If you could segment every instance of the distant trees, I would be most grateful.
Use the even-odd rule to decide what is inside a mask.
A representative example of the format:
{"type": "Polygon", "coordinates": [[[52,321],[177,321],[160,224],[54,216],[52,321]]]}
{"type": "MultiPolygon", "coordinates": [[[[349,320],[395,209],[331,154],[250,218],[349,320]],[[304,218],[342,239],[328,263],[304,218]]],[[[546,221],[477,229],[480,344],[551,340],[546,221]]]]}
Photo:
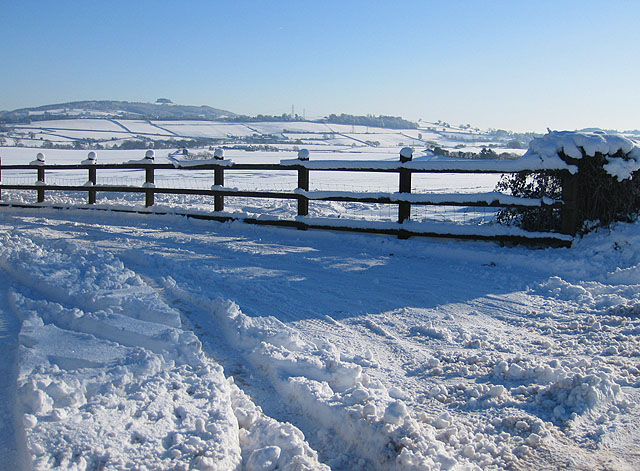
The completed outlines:
{"type": "MultiPolygon", "coordinates": [[[[118,146],[114,146],[114,148],[122,149],[123,150],[146,149],[147,147],[147,141],[141,140],[125,140],[118,146]]],[[[182,146],[178,146],[176,147],[180,147],[182,146]]]]}
{"type": "Polygon", "coordinates": [[[498,158],[498,154],[496,152],[489,148],[483,147],[480,152],[479,154],[479,158],[481,159],[488,160],[494,160],[498,158]]]}
{"type": "Polygon", "coordinates": [[[372,115],[362,116],[351,115],[342,113],[341,115],[331,114],[325,118],[325,122],[334,124],[355,125],[386,128],[393,129],[417,129],[419,124],[404,119],[400,117],[386,116],[381,115],[377,116],[372,115]]]}
{"type": "MultiPolygon", "coordinates": [[[[388,116],[378,116],[370,115],[362,116],[346,114],[343,113],[338,115],[332,114],[325,117],[322,121],[326,123],[348,125],[354,125],[385,128],[392,129],[417,129],[419,124],[404,119],[400,117],[388,116]]],[[[227,122],[278,122],[307,121],[297,114],[293,115],[284,113],[280,116],[259,114],[255,116],[237,115],[232,117],[220,119],[227,122]]]]}
{"type": "Polygon", "coordinates": [[[522,142],[521,142],[517,139],[512,139],[507,143],[507,147],[514,149],[522,149],[527,147],[525,146],[524,146],[522,142]]]}
{"type": "MultiPolygon", "coordinates": [[[[456,151],[450,151],[436,145],[432,145],[426,148],[435,155],[460,159],[493,160],[513,160],[519,158],[520,156],[516,154],[505,152],[499,153],[499,154],[492,149],[484,146],[479,153],[473,152],[465,152],[460,150],[456,151]]],[[[455,147],[459,149],[459,146],[455,147]]]]}
{"type": "Polygon", "coordinates": [[[232,117],[228,117],[220,119],[221,121],[230,122],[283,122],[300,121],[304,120],[298,115],[292,115],[284,113],[281,115],[265,115],[259,114],[255,116],[240,115],[236,115],[232,117]]]}

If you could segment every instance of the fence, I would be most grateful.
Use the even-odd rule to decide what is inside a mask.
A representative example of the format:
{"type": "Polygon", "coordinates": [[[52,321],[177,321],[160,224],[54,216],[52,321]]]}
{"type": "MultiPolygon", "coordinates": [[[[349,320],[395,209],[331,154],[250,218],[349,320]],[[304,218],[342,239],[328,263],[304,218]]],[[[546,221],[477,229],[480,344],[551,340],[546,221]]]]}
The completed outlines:
{"type": "Polygon", "coordinates": [[[566,170],[555,168],[530,168],[518,161],[412,161],[412,149],[406,148],[401,151],[399,161],[310,161],[308,150],[299,151],[298,159],[281,161],[277,164],[244,164],[222,159],[221,153],[216,153],[216,159],[155,163],[153,151],[148,151],[144,159],[115,164],[97,164],[94,152],[80,164],[47,165],[42,154],[28,165],[0,165],[0,177],[2,170],[35,170],[37,180],[32,184],[0,183],[0,190],[34,190],[37,204],[2,202],[2,206],[39,207],[69,207],[46,203],[45,194],[50,191],[65,192],[72,191],[87,192],[86,204],[75,207],[129,212],[163,214],[168,212],[154,206],[155,196],[161,194],[210,196],[213,200],[213,211],[205,213],[170,211],[188,217],[221,221],[240,220],[252,224],[294,227],[298,229],[323,229],[391,234],[399,237],[424,236],[516,242],[531,242],[560,246],[570,246],[576,231],[572,200],[574,179],[566,170]],[[562,175],[565,186],[562,200],[520,198],[496,192],[482,193],[412,193],[412,175],[422,173],[502,174],[538,170],[553,171],[562,175]],[[411,207],[426,206],[489,208],[521,208],[542,207],[559,208],[562,216],[562,228],[560,232],[531,233],[515,227],[496,225],[465,225],[424,223],[411,220],[411,207]],[[385,172],[398,174],[398,192],[384,193],[341,191],[309,191],[311,172],[338,172],[385,172]],[[375,203],[397,206],[397,222],[364,221],[352,219],[334,219],[309,216],[309,206],[316,202],[342,202],[375,203]],[[253,172],[276,171],[297,171],[297,189],[290,191],[248,191],[225,187],[225,174],[238,170],[253,172]],[[254,217],[243,214],[225,213],[225,197],[269,198],[297,201],[297,215],[293,218],[270,217],[266,216],[254,217]],[[170,170],[181,172],[200,171],[213,171],[214,185],[210,188],[164,188],[155,186],[155,170],[170,170]],[[139,193],[144,195],[145,209],[111,208],[96,204],[98,194],[104,192],[139,193]],[[142,186],[97,184],[97,171],[110,170],[144,172],[145,180],[142,186]],[[85,170],[88,175],[87,183],[83,185],[46,184],[46,175],[60,170],[85,170]]]}

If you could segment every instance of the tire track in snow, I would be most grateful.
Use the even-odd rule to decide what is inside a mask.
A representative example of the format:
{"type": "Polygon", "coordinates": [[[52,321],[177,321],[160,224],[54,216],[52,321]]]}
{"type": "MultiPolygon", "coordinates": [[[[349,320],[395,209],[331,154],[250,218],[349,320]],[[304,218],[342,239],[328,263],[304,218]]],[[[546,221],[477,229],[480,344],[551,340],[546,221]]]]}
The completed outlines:
{"type": "Polygon", "coordinates": [[[259,318],[244,316],[235,304],[186,292],[169,279],[168,285],[175,296],[187,300],[212,312],[218,327],[222,329],[229,342],[235,344],[240,356],[257,371],[261,371],[279,397],[287,398],[290,403],[287,411],[298,427],[305,431],[309,442],[320,453],[320,457],[336,470],[391,470],[432,469],[437,465],[447,469],[457,462],[448,453],[443,443],[435,440],[433,428],[420,423],[409,415],[405,405],[398,397],[398,391],[386,389],[382,384],[363,375],[357,358],[343,358],[330,343],[316,344],[303,341],[296,330],[285,325],[273,317],[259,318]]]}
{"type": "Polygon", "coordinates": [[[136,266],[137,272],[149,286],[156,290],[161,298],[180,313],[185,327],[194,331],[202,343],[204,353],[222,365],[227,376],[232,376],[235,383],[257,403],[267,415],[281,422],[287,421],[302,430],[313,449],[313,441],[309,439],[310,434],[305,433],[305,424],[300,422],[298,414],[289,407],[286,401],[273,401],[279,394],[270,381],[256,370],[247,367],[247,360],[242,352],[223,332],[217,319],[211,315],[211,306],[208,301],[193,296],[189,296],[186,291],[179,289],[168,289],[160,284],[165,280],[157,280],[146,275],[140,275],[141,266],[136,266]]]}
{"type": "Polygon", "coordinates": [[[270,384],[262,382],[259,378],[255,377],[242,361],[238,354],[237,348],[231,343],[226,338],[205,305],[201,305],[196,301],[185,296],[178,296],[165,286],[162,279],[158,280],[146,274],[142,274],[142,267],[138,265],[127,264],[128,267],[138,274],[147,286],[155,290],[160,298],[167,304],[179,312],[184,328],[191,330],[196,333],[203,346],[203,350],[209,357],[223,366],[226,375],[234,377],[234,382],[242,387],[253,386],[248,391],[252,397],[263,388],[268,388],[270,384]]]}
{"type": "MultiPolygon", "coordinates": [[[[147,285],[156,291],[161,299],[180,313],[184,328],[192,330],[202,343],[203,353],[224,367],[226,377],[233,376],[233,382],[269,417],[279,422],[289,423],[303,432],[307,441],[315,453],[319,452],[313,446],[313,435],[305,432],[309,425],[298,413],[289,406],[287,401],[274,401],[280,394],[269,379],[265,376],[258,374],[259,370],[246,367],[248,362],[242,351],[223,332],[217,319],[211,315],[211,304],[208,300],[189,295],[186,291],[176,287],[172,289],[165,279],[159,279],[144,273],[145,269],[140,264],[129,263],[128,267],[137,273],[147,285]]],[[[245,450],[240,440],[243,457],[250,456],[253,449],[245,450]]],[[[336,450],[341,448],[339,442],[329,449],[336,450]]]]}

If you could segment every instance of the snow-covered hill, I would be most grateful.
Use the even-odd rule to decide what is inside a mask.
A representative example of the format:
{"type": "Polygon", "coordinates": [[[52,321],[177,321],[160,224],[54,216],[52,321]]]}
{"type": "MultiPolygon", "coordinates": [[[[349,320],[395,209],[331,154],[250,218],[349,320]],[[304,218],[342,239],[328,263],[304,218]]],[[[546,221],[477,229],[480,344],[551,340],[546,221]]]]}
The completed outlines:
{"type": "Polygon", "coordinates": [[[164,98],[154,103],[134,103],[119,101],[87,101],[58,104],[0,112],[0,146],[84,149],[137,148],[206,147],[215,145],[264,147],[270,150],[288,149],[302,145],[320,150],[387,149],[407,146],[444,149],[450,152],[475,153],[486,147],[493,148],[498,153],[520,154],[534,134],[494,130],[483,131],[468,124],[454,125],[439,120],[432,122],[420,120],[417,124],[394,117],[363,117],[343,115],[315,120],[297,120],[284,114],[281,119],[273,117],[260,122],[256,117],[241,121],[241,117],[231,112],[205,106],[190,106],[174,104],[164,98]],[[406,124],[409,129],[394,129],[380,126],[386,122],[396,127],[406,124]]]}
{"type": "Polygon", "coordinates": [[[130,119],[142,118],[147,119],[218,119],[222,117],[232,117],[236,115],[232,112],[206,106],[181,105],[173,103],[166,99],[160,99],[154,103],[133,102],[109,100],[90,100],[46,105],[0,112],[0,122],[23,122],[27,120],[89,118],[115,119],[113,118],[130,119]]]}

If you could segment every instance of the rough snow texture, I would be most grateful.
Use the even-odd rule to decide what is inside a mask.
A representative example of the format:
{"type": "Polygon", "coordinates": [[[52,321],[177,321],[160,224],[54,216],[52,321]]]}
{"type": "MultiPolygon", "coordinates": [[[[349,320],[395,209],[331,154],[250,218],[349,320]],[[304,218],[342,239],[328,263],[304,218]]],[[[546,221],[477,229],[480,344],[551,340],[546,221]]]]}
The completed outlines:
{"type": "Polygon", "coordinates": [[[142,217],[12,209],[2,212],[0,222],[3,238],[0,253],[4,291],[0,292],[0,313],[21,318],[15,393],[5,391],[3,401],[18,412],[13,435],[3,432],[3,446],[15,448],[13,464],[24,469],[136,469],[142,462],[147,469],[347,470],[536,469],[588,469],[605,461],[620,469],[637,468],[638,404],[640,397],[640,319],[640,254],[638,225],[619,225],[614,232],[592,233],[573,248],[535,251],[476,243],[403,241],[382,237],[291,231],[187,221],[173,217],[142,217]],[[26,445],[20,454],[21,433],[26,445]]]}
{"type": "Polygon", "coordinates": [[[560,152],[573,159],[581,159],[585,156],[592,157],[599,153],[607,157],[608,163],[604,165],[604,169],[612,176],[616,177],[620,181],[631,178],[632,174],[640,168],[640,149],[635,142],[622,136],[607,134],[603,132],[588,133],[564,131],[552,131],[542,137],[532,140],[529,145],[529,149],[521,159],[539,159],[543,162],[560,160],[560,152]],[[619,154],[625,155],[623,159],[619,154]]]}
{"type": "Polygon", "coordinates": [[[10,307],[22,321],[17,382],[18,409],[24,414],[16,432],[26,434],[28,454],[22,458],[23,467],[41,470],[129,469],[178,470],[196,469],[225,471],[240,469],[244,460],[248,469],[322,469],[299,429],[266,417],[224,374],[222,367],[204,355],[194,332],[182,330],[179,312],[165,304],[154,290],[113,256],[100,250],[64,241],[33,240],[5,234],[1,251],[2,267],[12,279],[20,281],[20,288],[9,290],[10,307]]]}

